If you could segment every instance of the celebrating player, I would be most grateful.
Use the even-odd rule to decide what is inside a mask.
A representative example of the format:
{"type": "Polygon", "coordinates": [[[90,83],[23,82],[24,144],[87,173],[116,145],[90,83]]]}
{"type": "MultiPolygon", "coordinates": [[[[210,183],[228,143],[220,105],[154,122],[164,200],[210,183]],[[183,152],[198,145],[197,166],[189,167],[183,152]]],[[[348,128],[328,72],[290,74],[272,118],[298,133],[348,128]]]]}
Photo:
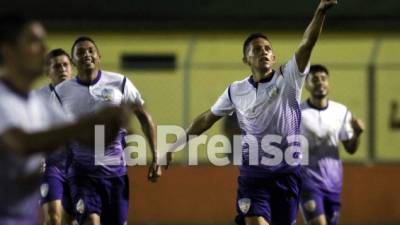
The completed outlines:
{"type": "Polygon", "coordinates": [[[360,136],[364,129],[364,126],[362,121],[353,117],[347,108],[343,105],[328,99],[329,87],[329,73],[327,68],[322,65],[312,65],[306,80],[306,87],[310,94],[310,98],[301,104],[302,116],[301,132],[307,138],[309,147],[309,164],[303,168],[302,172],[303,182],[303,188],[301,196],[301,208],[305,219],[308,224],[317,225],[337,225],[340,207],[340,195],[342,188],[342,163],[339,156],[339,145],[341,141],[349,154],[355,154],[359,144],[360,136]]]}
{"type": "MultiPolygon", "coordinates": [[[[262,34],[252,34],[245,41],[243,47],[243,62],[250,67],[252,75],[243,80],[234,82],[228,87],[211,108],[197,117],[187,130],[187,135],[199,135],[208,129],[222,117],[235,111],[241,128],[244,134],[242,139],[243,147],[243,164],[240,168],[240,175],[238,179],[237,204],[238,215],[236,219],[237,224],[256,225],[276,224],[283,225],[291,225],[295,223],[298,208],[300,187],[300,167],[297,163],[292,164],[278,158],[271,154],[261,151],[256,160],[258,165],[253,165],[249,156],[255,147],[258,152],[265,136],[270,147],[266,150],[273,148],[276,154],[285,155],[285,149],[299,149],[297,137],[292,144],[288,139],[291,136],[300,134],[300,96],[305,77],[308,72],[309,61],[313,48],[319,37],[325,18],[327,10],[337,4],[337,0],[321,0],[312,20],[305,32],[303,39],[293,57],[276,71],[272,68],[276,60],[270,40],[262,34]],[[271,138],[275,141],[271,144],[271,138]]],[[[293,154],[293,158],[300,158],[299,154],[293,154]]]]}
{"type": "MultiPolygon", "coordinates": [[[[161,170],[156,164],[156,150],[154,125],[150,116],[143,107],[143,101],[140,94],[131,81],[124,76],[116,73],[100,70],[100,53],[95,41],[88,37],[79,37],[73,44],[71,52],[73,63],[77,67],[78,74],[75,78],[65,81],[56,87],[53,96],[55,101],[59,101],[67,111],[75,116],[88,115],[107,105],[119,105],[123,103],[134,103],[133,111],[139,120],[152,150],[153,160],[149,170],[149,180],[154,181],[161,175],[161,170]]],[[[128,210],[129,194],[128,178],[124,153],[124,147],[121,141],[125,135],[125,131],[121,129],[119,138],[115,139],[113,143],[106,147],[103,160],[96,160],[97,156],[93,148],[81,145],[74,146],[71,167],[70,181],[72,197],[77,214],[79,224],[97,224],[122,225],[126,223],[128,210]]]]}

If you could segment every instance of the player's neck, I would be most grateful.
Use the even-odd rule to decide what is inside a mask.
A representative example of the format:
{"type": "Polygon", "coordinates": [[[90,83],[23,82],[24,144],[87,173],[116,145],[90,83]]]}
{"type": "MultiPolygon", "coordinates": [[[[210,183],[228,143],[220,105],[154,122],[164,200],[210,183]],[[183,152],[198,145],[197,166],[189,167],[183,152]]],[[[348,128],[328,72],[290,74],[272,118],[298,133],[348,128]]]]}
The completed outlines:
{"type": "Polygon", "coordinates": [[[271,69],[267,70],[269,71],[264,72],[264,71],[262,72],[254,70],[252,71],[253,73],[253,77],[254,81],[259,82],[259,81],[269,77],[273,75],[273,70],[271,69]]]}
{"type": "Polygon", "coordinates": [[[327,97],[322,98],[320,99],[321,98],[316,98],[310,97],[310,99],[309,100],[312,105],[313,106],[317,108],[322,109],[326,108],[328,105],[328,101],[329,101],[327,97]]]}
{"type": "Polygon", "coordinates": [[[77,75],[81,81],[89,83],[92,81],[94,81],[97,77],[98,71],[100,70],[96,69],[95,70],[81,71],[79,71],[78,75],[77,75]]]}

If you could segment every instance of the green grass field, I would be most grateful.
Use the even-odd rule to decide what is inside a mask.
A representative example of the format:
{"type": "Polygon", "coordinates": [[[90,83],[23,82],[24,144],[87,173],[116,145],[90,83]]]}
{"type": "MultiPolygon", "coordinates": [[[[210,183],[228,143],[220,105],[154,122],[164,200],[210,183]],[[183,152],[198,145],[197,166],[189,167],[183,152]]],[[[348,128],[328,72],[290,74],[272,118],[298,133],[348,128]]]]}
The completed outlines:
{"type": "MultiPolygon", "coordinates": [[[[184,33],[135,33],[89,32],[85,33],[71,32],[49,32],[49,48],[62,47],[69,51],[75,38],[81,35],[88,35],[97,41],[102,57],[102,69],[123,73],[131,79],[144,97],[147,107],[158,125],[183,125],[183,85],[184,63],[187,57],[187,53],[191,40],[195,43],[190,74],[190,117],[192,118],[209,108],[223,91],[232,81],[242,79],[250,73],[248,68],[241,62],[241,53],[242,43],[248,33],[184,33]],[[120,54],[129,52],[136,53],[173,53],[177,55],[178,68],[174,71],[127,71],[120,68],[120,54]]],[[[319,63],[326,64],[331,72],[331,99],[346,104],[356,117],[361,117],[367,124],[367,67],[376,38],[382,38],[382,45],[377,58],[378,65],[377,82],[377,131],[377,155],[379,159],[388,160],[400,160],[400,143],[395,140],[400,138],[400,131],[393,131],[389,129],[389,100],[395,100],[400,101],[400,34],[375,34],[367,33],[324,33],[313,54],[312,63],[319,63]],[[393,65],[388,68],[387,64],[393,65]]],[[[293,54],[301,38],[301,33],[284,33],[272,32],[268,34],[278,58],[277,66],[290,58],[293,54]]],[[[368,132],[362,139],[361,147],[355,156],[350,157],[346,154],[341,155],[346,159],[365,160],[367,155],[367,144],[368,132]]],[[[212,135],[222,132],[220,122],[206,133],[212,135]]],[[[205,151],[204,145],[200,150],[204,159],[205,151]]],[[[47,80],[43,79],[36,85],[41,85],[47,80]]],[[[307,97],[307,91],[303,91],[303,99],[307,97]]]]}

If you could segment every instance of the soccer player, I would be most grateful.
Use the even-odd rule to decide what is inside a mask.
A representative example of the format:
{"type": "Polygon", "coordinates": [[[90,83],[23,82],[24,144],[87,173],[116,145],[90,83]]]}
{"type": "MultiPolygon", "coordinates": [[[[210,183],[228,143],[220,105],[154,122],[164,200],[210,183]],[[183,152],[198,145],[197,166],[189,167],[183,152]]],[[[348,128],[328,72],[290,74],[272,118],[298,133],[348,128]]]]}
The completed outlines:
{"type": "Polygon", "coordinates": [[[302,116],[301,132],[307,138],[309,151],[309,164],[304,167],[302,171],[303,183],[303,188],[301,196],[301,210],[305,219],[308,224],[317,225],[337,225],[340,207],[340,195],[342,188],[342,163],[339,156],[339,144],[342,142],[346,151],[350,154],[354,154],[359,146],[360,136],[364,129],[364,125],[362,121],[353,117],[347,107],[341,104],[328,99],[329,89],[329,71],[324,65],[311,65],[309,74],[306,79],[306,87],[310,94],[310,98],[301,104],[302,116]]]}
{"type": "Polygon", "coordinates": [[[43,153],[50,153],[71,139],[76,139],[89,144],[94,139],[94,124],[103,124],[107,127],[106,144],[115,138],[119,127],[126,123],[128,118],[122,107],[109,107],[92,116],[78,119],[74,122],[68,122],[59,108],[54,107],[37,95],[30,94],[33,83],[42,75],[46,50],[45,41],[46,31],[39,22],[16,15],[1,15],[0,22],[0,54],[3,60],[4,73],[1,77],[0,82],[0,174],[1,181],[0,188],[0,225],[16,224],[21,225],[38,225],[40,173],[43,153]]]}
{"type": "MultiPolygon", "coordinates": [[[[143,107],[144,102],[140,94],[131,81],[121,74],[100,70],[100,53],[95,41],[88,37],[79,37],[74,43],[71,50],[72,60],[79,74],[74,78],[66,81],[56,87],[54,93],[54,99],[60,102],[66,110],[75,116],[88,115],[107,105],[118,105],[125,102],[134,103],[133,111],[139,120],[145,135],[150,145],[153,157],[152,163],[149,169],[149,180],[154,181],[161,175],[161,170],[156,164],[156,149],[155,128],[150,116],[143,107]]],[[[78,145],[73,148],[73,157],[71,165],[71,172],[69,176],[73,201],[77,214],[78,223],[82,224],[125,225],[127,220],[129,193],[128,179],[123,145],[121,140],[124,136],[124,132],[121,128],[120,137],[105,149],[105,155],[108,159],[102,161],[96,160],[95,152],[93,148],[83,151],[87,146],[78,145]]]]}
{"type": "MultiPolygon", "coordinates": [[[[68,153],[67,151],[59,151],[46,157],[45,168],[41,184],[41,202],[44,218],[45,225],[74,224],[73,209],[69,188],[66,176],[68,153]]],[[[72,75],[72,63],[69,54],[62,49],[54,49],[48,53],[45,60],[45,72],[50,80],[50,84],[34,91],[35,94],[39,94],[43,98],[49,101],[55,86],[67,79],[70,79],[72,75]]]]}
{"type": "MultiPolygon", "coordinates": [[[[296,222],[301,184],[300,177],[300,165],[295,163],[288,163],[284,160],[279,160],[278,154],[282,156],[287,148],[300,148],[298,145],[300,140],[296,137],[294,143],[288,140],[289,136],[300,134],[300,96],[305,77],[309,68],[309,61],[313,48],[319,37],[325,18],[327,10],[337,4],[337,0],[321,0],[311,22],[305,31],[303,39],[293,57],[276,71],[272,68],[276,60],[270,40],[262,34],[252,34],[245,40],[243,48],[243,62],[250,67],[252,75],[240,81],[233,82],[223,93],[211,108],[197,117],[187,130],[187,135],[199,135],[208,129],[217,121],[224,116],[236,111],[239,123],[244,135],[242,139],[243,147],[243,163],[240,167],[240,174],[238,179],[237,206],[238,215],[236,219],[237,224],[258,225],[274,224],[285,225],[291,225],[296,222]],[[255,166],[251,161],[250,154],[254,153],[254,146],[260,153],[255,166]],[[271,138],[275,140],[267,146],[267,152],[261,151],[259,147],[264,144],[262,140],[271,142],[271,138]],[[274,154],[268,150],[274,148],[274,154]]],[[[298,151],[292,158],[300,158],[298,151]]],[[[172,158],[170,153],[166,159],[172,158]]]]}

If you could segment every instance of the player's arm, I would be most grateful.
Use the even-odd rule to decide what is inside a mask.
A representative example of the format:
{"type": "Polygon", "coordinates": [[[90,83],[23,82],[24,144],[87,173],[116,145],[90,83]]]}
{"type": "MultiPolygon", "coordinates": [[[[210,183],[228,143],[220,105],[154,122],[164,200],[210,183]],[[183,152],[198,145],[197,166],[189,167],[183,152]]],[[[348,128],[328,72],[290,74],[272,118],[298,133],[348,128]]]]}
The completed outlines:
{"type": "Polygon", "coordinates": [[[207,110],[207,111],[201,114],[197,117],[195,119],[186,130],[187,137],[187,141],[190,135],[199,135],[206,131],[214,125],[215,123],[216,122],[224,116],[218,116],[213,114],[211,110],[207,110]]]}
{"type": "Polygon", "coordinates": [[[150,146],[150,148],[152,155],[152,160],[151,164],[149,168],[148,176],[148,180],[152,181],[153,182],[157,181],[157,178],[161,176],[162,172],[161,173],[161,169],[157,164],[157,156],[156,135],[155,126],[151,116],[144,108],[142,104],[136,104],[133,109],[134,114],[136,115],[141,125],[142,130],[145,135],[148,142],[150,146]]]}
{"type": "Polygon", "coordinates": [[[105,125],[106,131],[105,139],[106,144],[110,143],[117,135],[120,127],[126,125],[129,119],[127,115],[128,115],[124,108],[120,107],[110,107],[104,109],[93,115],[82,118],[73,123],[66,125],[56,127],[43,131],[31,133],[19,128],[9,128],[4,131],[0,137],[1,141],[11,150],[21,155],[29,155],[35,153],[42,152],[49,153],[55,150],[59,146],[72,139],[76,139],[86,144],[93,145],[94,141],[94,126],[98,124],[101,125],[105,125]]]}
{"type": "Polygon", "coordinates": [[[206,131],[214,125],[217,121],[223,117],[224,116],[220,116],[216,115],[209,109],[195,118],[194,120],[187,129],[186,131],[186,135],[179,138],[175,144],[167,151],[167,163],[166,168],[169,168],[168,167],[172,161],[173,157],[173,152],[180,146],[184,143],[189,142],[191,137],[200,135],[206,131]]]}
{"type": "Polygon", "coordinates": [[[359,146],[360,141],[360,137],[363,132],[365,128],[364,124],[363,123],[360,119],[352,118],[350,124],[351,122],[351,126],[354,132],[354,134],[351,139],[343,141],[342,142],[344,146],[346,151],[350,154],[355,154],[359,146]]]}
{"type": "Polygon", "coordinates": [[[328,9],[337,4],[337,0],[321,0],[315,13],[303,36],[303,38],[295,54],[297,64],[300,72],[304,71],[310,59],[312,51],[321,33],[325,18],[328,9]]]}

